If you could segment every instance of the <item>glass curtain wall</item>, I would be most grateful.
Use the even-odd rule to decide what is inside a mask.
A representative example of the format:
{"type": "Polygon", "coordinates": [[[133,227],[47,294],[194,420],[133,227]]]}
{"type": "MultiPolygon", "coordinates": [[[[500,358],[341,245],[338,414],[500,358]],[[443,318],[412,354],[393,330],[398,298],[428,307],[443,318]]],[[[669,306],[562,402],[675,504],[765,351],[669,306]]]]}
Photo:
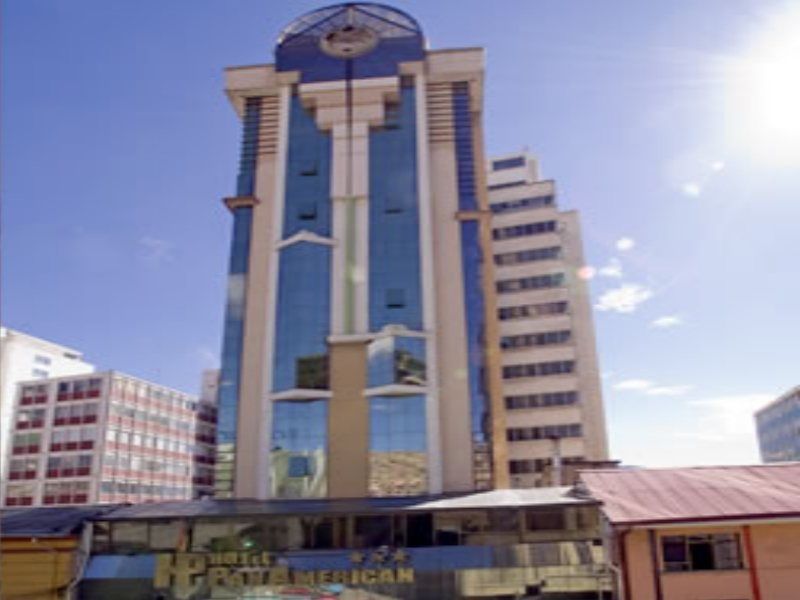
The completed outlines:
{"type": "Polygon", "coordinates": [[[369,469],[369,496],[393,496],[426,494],[428,485],[425,407],[425,395],[414,395],[412,396],[378,396],[370,398],[369,469]]]}
{"type": "MultiPolygon", "coordinates": [[[[489,455],[488,424],[488,402],[484,376],[484,301],[481,270],[482,258],[479,224],[477,220],[466,220],[461,222],[461,235],[466,323],[468,338],[468,373],[470,393],[471,423],[473,442],[475,484],[477,489],[488,489],[491,485],[491,463],[489,455]]],[[[459,201],[459,208],[463,211],[477,211],[479,207],[476,191],[472,120],[469,86],[468,82],[455,82],[452,87],[459,201]]]]}
{"type": "Polygon", "coordinates": [[[371,132],[369,161],[370,183],[369,218],[370,223],[369,250],[369,292],[370,330],[376,332],[388,325],[403,325],[416,332],[422,329],[421,271],[419,241],[419,219],[417,193],[415,93],[413,87],[402,87],[399,105],[386,105],[385,125],[371,132]]]}
{"type": "MultiPolygon", "coordinates": [[[[293,389],[329,389],[327,336],[330,332],[330,303],[331,247],[324,244],[301,242],[283,247],[280,253],[274,360],[273,391],[283,391],[293,389]]],[[[328,238],[331,232],[330,174],[331,134],[318,130],[313,114],[303,108],[299,96],[292,97],[289,132],[283,230],[283,240],[304,230],[328,238]]]]}
{"type": "MultiPolygon", "coordinates": [[[[218,398],[217,453],[215,472],[215,490],[218,497],[229,497],[233,491],[234,482],[233,478],[238,411],[241,358],[244,338],[244,317],[252,222],[252,206],[239,206],[233,210],[233,232],[231,246],[227,296],[218,398]]],[[[243,125],[243,134],[239,173],[237,181],[237,197],[253,196],[255,187],[255,175],[258,152],[258,133],[261,105],[261,98],[250,98],[246,101],[243,125]]]]}
{"type": "Polygon", "coordinates": [[[324,399],[282,401],[274,402],[271,457],[270,465],[271,471],[272,496],[278,498],[298,498],[325,497],[327,492],[327,441],[328,401],[324,399]]]}

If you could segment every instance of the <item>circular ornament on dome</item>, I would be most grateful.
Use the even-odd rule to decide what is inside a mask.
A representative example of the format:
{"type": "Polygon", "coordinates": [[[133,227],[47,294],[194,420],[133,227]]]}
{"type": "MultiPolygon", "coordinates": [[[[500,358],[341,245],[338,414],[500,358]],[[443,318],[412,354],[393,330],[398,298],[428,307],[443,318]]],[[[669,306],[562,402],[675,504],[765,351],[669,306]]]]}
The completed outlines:
{"type": "Polygon", "coordinates": [[[326,54],[339,58],[352,58],[363,55],[374,49],[379,40],[379,35],[368,27],[355,25],[345,25],[321,36],[320,47],[326,54]]]}

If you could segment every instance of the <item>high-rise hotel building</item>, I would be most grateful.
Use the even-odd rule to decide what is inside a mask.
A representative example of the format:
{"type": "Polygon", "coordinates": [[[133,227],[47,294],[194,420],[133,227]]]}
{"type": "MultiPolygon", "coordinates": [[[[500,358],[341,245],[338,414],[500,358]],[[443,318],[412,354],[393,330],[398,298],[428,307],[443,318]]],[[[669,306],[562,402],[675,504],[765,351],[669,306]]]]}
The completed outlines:
{"type": "MultiPolygon", "coordinates": [[[[548,451],[542,438],[560,436],[563,455],[605,457],[599,393],[581,394],[568,406],[506,410],[512,396],[574,391],[584,373],[596,379],[594,356],[573,330],[563,348],[522,351],[516,356],[501,347],[501,337],[546,333],[534,314],[513,324],[498,317],[498,310],[519,306],[497,290],[527,276],[529,268],[494,264],[493,254],[521,249],[529,242],[494,239],[495,233],[524,213],[492,213],[486,179],[482,124],[484,54],[481,48],[429,50],[417,21],[397,9],[370,3],[350,3],[319,9],[295,20],[280,33],[273,64],[228,68],[225,90],[243,123],[243,141],[236,194],[225,201],[234,218],[220,386],[215,487],[219,497],[356,497],[450,492],[511,486],[515,461],[542,459],[548,451]],[[572,371],[552,372],[552,385],[530,385],[522,380],[547,375],[560,364],[572,364],[572,371]],[[517,442],[517,426],[531,428],[530,438],[517,442]],[[592,410],[581,406],[590,397],[592,410]]],[[[572,284],[579,255],[579,239],[565,237],[571,245],[557,260],[564,264],[562,288],[572,284]]],[[[588,309],[584,299],[566,298],[570,313],[554,322],[564,329],[589,320],[573,311],[588,309]]],[[[550,207],[527,211],[534,221],[556,211],[550,207]]],[[[520,292],[515,296],[534,305],[548,301],[520,292]]],[[[567,213],[552,218],[570,225],[575,219],[567,213]]]]}

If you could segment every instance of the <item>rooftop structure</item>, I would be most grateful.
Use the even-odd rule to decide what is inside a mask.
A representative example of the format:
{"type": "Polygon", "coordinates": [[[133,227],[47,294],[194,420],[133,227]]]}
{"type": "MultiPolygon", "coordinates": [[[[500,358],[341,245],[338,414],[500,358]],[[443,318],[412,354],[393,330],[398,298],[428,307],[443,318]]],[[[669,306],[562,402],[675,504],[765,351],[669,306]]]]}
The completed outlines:
{"type": "Polygon", "coordinates": [[[800,462],[775,465],[696,467],[666,469],[621,469],[583,472],[581,478],[593,497],[602,502],[604,513],[613,524],[631,524],[708,521],[789,517],[800,518],[800,462]]]}

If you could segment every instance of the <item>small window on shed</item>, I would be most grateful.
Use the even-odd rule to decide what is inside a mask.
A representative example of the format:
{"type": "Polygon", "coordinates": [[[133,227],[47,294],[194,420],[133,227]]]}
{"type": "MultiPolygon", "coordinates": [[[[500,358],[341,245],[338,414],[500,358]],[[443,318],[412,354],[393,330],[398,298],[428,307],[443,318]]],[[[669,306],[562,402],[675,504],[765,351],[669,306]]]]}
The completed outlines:
{"type": "Polygon", "coordinates": [[[542,510],[532,509],[527,511],[526,520],[526,528],[531,531],[556,531],[566,529],[566,524],[565,511],[556,509],[542,510]]]}

